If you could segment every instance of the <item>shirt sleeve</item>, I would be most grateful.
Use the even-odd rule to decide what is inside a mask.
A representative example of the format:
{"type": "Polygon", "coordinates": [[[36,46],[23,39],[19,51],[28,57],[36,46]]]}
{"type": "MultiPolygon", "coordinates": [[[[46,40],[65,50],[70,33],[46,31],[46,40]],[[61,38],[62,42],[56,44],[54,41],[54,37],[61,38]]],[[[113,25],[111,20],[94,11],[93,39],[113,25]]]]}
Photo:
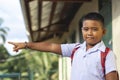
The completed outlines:
{"type": "Polygon", "coordinates": [[[111,50],[106,57],[105,66],[106,74],[112,72],[113,71],[117,71],[116,62],[116,60],[115,55],[111,50]]]}
{"type": "Polygon", "coordinates": [[[72,53],[72,51],[75,47],[76,44],[63,44],[61,45],[62,55],[64,57],[70,57],[72,53]]]}

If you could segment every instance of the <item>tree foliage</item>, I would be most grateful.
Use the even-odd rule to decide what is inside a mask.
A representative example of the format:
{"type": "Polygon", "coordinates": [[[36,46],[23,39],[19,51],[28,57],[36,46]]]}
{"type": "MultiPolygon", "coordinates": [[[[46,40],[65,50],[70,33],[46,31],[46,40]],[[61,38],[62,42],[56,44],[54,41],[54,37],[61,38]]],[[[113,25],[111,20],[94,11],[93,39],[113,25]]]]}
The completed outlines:
{"type": "Polygon", "coordinates": [[[7,31],[10,29],[7,27],[2,27],[3,22],[4,22],[2,18],[0,18],[0,38],[4,43],[6,40],[7,31]]]}
{"type": "MultiPolygon", "coordinates": [[[[21,73],[21,75],[25,73],[26,73],[28,74],[24,76],[30,77],[29,75],[31,70],[32,73],[33,71],[34,80],[58,80],[58,56],[52,53],[41,52],[37,51],[29,50],[22,50],[24,51],[20,52],[20,54],[15,56],[5,55],[9,53],[5,52],[6,53],[2,54],[1,58],[2,57],[4,56],[5,58],[4,62],[0,63],[0,68],[3,73],[21,73]]],[[[26,77],[25,79],[21,79],[23,80],[27,80],[26,77]]],[[[2,52],[4,52],[4,49],[2,49],[2,52]]]]}
{"type": "Polygon", "coordinates": [[[27,53],[26,56],[27,62],[29,66],[30,69],[35,72],[35,80],[58,80],[58,56],[52,53],[45,52],[33,51],[29,51],[28,55],[27,53]]]}

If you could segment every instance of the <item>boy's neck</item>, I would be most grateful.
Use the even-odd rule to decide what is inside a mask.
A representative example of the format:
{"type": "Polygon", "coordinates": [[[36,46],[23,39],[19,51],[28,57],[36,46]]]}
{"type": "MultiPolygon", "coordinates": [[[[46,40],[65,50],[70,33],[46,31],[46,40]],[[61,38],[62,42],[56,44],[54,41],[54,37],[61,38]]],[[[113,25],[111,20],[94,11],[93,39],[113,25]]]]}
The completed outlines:
{"type": "Polygon", "coordinates": [[[88,44],[86,44],[86,51],[91,48],[95,46],[95,43],[94,45],[88,44]]]}
{"type": "Polygon", "coordinates": [[[86,43],[86,51],[91,48],[95,46],[97,43],[102,42],[100,41],[95,44],[90,44],[86,43]]]}
{"type": "MultiPolygon", "coordinates": [[[[91,48],[95,46],[97,43],[95,44],[86,44],[86,51],[91,48]]],[[[101,42],[100,40],[98,43],[101,42]]]]}
{"type": "Polygon", "coordinates": [[[86,51],[89,49],[94,47],[97,43],[95,44],[86,44],[86,51]]]}

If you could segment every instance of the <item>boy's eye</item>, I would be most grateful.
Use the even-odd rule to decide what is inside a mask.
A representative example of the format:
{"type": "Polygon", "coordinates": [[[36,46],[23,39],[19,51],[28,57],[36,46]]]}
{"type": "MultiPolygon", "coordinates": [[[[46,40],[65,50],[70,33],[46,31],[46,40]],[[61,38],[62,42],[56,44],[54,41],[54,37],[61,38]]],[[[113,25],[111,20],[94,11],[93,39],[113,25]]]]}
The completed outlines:
{"type": "Polygon", "coordinates": [[[98,31],[98,28],[92,27],[94,28],[83,27],[82,29],[83,31],[87,31],[91,30],[94,31],[98,31]]]}
{"type": "Polygon", "coordinates": [[[98,28],[92,28],[93,31],[98,31],[98,28]]]}
{"type": "Polygon", "coordinates": [[[87,31],[90,29],[88,28],[84,28],[83,26],[82,30],[87,31]]]}

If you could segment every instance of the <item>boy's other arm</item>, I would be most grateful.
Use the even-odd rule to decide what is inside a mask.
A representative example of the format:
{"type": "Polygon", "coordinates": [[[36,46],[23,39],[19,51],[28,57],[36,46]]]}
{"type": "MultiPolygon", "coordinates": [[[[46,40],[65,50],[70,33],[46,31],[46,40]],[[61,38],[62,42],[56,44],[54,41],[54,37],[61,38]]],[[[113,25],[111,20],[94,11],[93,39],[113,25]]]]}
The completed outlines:
{"type": "Polygon", "coordinates": [[[117,71],[113,71],[105,75],[105,80],[119,80],[119,76],[117,71]]]}
{"type": "Polygon", "coordinates": [[[59,44],[54,43],[42,42],[26,42],[28,43],[22,42],[7,42],[10,44],[14,45],[13,50],[14,51],[16,51],[17,53],[18,50],[27,48],[40,51],[48,52],[52,52],[57,54],[62,55],[61,50],[61,45],[59,44]]]}

